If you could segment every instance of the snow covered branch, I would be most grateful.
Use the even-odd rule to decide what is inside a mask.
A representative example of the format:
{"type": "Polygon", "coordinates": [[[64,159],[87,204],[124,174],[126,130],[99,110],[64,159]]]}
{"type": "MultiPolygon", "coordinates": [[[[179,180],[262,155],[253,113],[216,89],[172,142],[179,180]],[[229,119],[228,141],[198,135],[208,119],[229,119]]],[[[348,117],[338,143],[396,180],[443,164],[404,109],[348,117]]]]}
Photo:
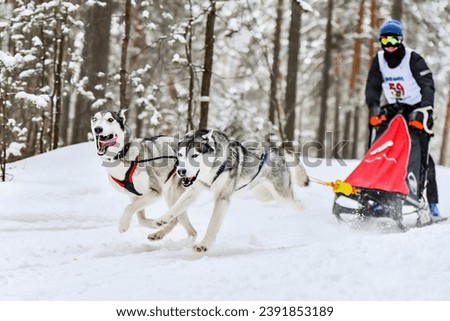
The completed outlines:
{"type": "Polygon", "coordinates": [[[45,108],[47,107],[50,100],[50,97],[47,95],[39,95],[29,94],[22,91],[18,92],[15,96],[16,99],[23,99],[28,101],[35,105],[38,108],[45,108]]]}
{"type": "Polygon", "coordinates": [[[5,68],[9,69],[9,70],[14,68],[17,64],[21,62],[22,58],[23,57],[19,54],[14,55],[16,56],[12,56],[0,50],[0,62],[5,68]]]}

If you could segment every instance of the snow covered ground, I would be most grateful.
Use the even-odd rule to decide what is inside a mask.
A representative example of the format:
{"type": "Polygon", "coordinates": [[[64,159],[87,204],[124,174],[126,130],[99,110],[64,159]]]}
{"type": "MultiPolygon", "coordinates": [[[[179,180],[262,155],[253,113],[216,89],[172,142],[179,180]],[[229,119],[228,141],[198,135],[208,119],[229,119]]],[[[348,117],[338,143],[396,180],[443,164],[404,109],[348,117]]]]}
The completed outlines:
{"type": "MultiPolygon", "coordinates": [[[[138,225],[135,217],[128,232],[118,234],[118,219],[128,199],[115,191],[108,183],[106,172],[100,165],[93,143],[83,143],[27,159],[10,165],[9,173],[14,176],[12,180],[0,185],[0,300],[227,300],[334,300],[450,300],[450,224],[446,222],[402,233],[384,233],[374,230],[356,230],[337,222],[331,214],[333,194],[329,188],[315,184],[295,191],[306,206],[303,213],[276,203],[260,203],[248,196],[234,198],[214,246],[205,254],[193,253],[185,240],[185,231],[179,226],[163,241],[149,242],[146,237],[150,230],[138,225]]],[[[193,224],[202,238],[212,211],[211,195],[205,194],[189,212],[193,224]]],[[[344,179],[355,165],[354,161],[343,167],[337,164],[306,168],[311,176],[325,180],[344,179]]],[[[450,169],[438,167],[438,176],[442,212],[450,214],[450,169]]],[[[147,216],[158,217],[166,210],[165,204],[160,201],[147,210],[147,216]]]]}

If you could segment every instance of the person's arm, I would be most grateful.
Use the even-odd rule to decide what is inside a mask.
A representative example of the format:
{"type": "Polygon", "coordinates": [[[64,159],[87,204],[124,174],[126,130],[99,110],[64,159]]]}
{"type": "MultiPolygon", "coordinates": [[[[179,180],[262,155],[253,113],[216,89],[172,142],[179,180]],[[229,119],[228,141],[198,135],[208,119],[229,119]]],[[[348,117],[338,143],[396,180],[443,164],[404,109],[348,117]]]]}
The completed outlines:
{"type": "Polygon", "coordinates": [[[414,78],[421,89],[422,99],[420,105],[420,107],[432,106],[433,108],[434,105],[435,87],[432,73],[425,61],[418,53],[412,51],[410,62],[410,67],[414,78]]]}
{"type": "Polygon", "coordinates": [[[382,92],[382,86],[383,80],[378,60],[378,56],[375,56],[372,62],[368,75],[366,83],[365,93],[366,103],[369,109],[376,108],[380,106],[380,99],[382,92]]]}

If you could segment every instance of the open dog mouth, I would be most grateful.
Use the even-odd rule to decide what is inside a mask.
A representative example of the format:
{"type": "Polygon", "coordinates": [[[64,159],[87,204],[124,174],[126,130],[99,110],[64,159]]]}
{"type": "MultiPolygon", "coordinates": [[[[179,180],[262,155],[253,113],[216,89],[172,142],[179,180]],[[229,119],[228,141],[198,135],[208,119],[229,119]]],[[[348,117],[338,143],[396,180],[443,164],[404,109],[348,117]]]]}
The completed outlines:
{"type": "Polygon", "coordinates": [[[108,147],[113,146],[117,143],[117,138],[118,138],[117,134],[112,134],[108,135],[98,135],[96,136],[97,146],[97,151],[98,155],[103,155],[105,154],[108,147]]]}
{"type": "Polygon", "coordinates": [[[182,176],[181,181],[184,187],[188,187],[192,185],[195,181],[198,175],[199,171],[197,171],[196,175],[191,177],[183,177],[182,176]]]}

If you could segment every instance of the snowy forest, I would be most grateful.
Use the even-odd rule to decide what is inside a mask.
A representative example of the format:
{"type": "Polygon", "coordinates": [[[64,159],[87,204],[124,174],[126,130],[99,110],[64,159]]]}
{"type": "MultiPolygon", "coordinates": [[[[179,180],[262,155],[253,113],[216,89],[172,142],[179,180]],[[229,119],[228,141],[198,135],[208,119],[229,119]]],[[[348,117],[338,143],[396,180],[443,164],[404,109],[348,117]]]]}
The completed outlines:
{"type": "Polygon", "coordinates": [[[435,113],[436,118],[431,153],[441,165],[449,166],[449,149],[450,85],[450,4],[448,0],[263,0],[200,0],[86,0],[33,0],[0,0],[0,180],[8,180],[7,163],[73,144],[88,141],[90,137],[90,118],[97,110],[130,108],[127,114],[128,123],[136,137],[146,137],[158,134],[171,135],[205,127],[221,130],[237,140],[271,140],[288,142],[299,152],[307,142],[315,141],[322,146],[334,146],[339,142],[347,142],[341,150],[318,148],[315,157],[333,157],[333,151],[345,158],[359,158],[364,154],[368,133],[368,111],[364,101],[364,88],[370,63],[380,47],[377,40],[379,27],[384,20],[394,18],[402,21],[405,32],[405,43],[425,58],[433,73],[436,86],[435,113]]]}

